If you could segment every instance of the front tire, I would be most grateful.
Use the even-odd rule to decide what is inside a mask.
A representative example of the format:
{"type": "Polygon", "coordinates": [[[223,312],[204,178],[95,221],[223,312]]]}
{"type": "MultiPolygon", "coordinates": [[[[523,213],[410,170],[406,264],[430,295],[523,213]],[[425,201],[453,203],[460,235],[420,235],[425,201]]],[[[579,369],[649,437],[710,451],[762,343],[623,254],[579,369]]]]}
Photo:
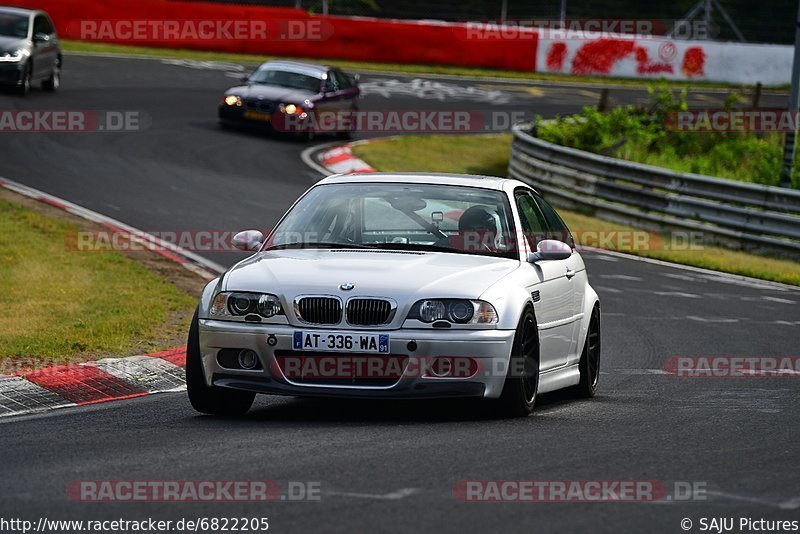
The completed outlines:
{"type": "Polygon", "coordinates": [[[29,61],[25,67],[22,77],[21,84],[20,86],[16,88],[16,93],[22,96],[26,96],[30,92],[32,85],[32,67],[29,61]]]}
{"type": "Polygon", "coordinates": [[[61,65],[61,59],[59,58],[55,64],[51,73],[50,77],[42,83],[43,89],[49,92],[53,92],[57,91],[60,87],[61,65]]]}
{"type": "Polygon", "coordinates": [[[590,398],[595,396],[599,379],[600,369],[600,356],[601,346],[600,323],[600,311],[598,306],[595,306],[592,313],[583,350],[579,364],[580,378],[579,384],[574,387],[574,392],[577,397],[586,398],[590,398]]]}
{"type": "Polygon", "coordinates": [[[515,334],[508,370],[501,396],[497,401],[496,412],[500,415],[506,417],[526,417],[532,413],[538,392],[540,363],[538,330],[534,313],[532,309],[526,307],[515,334]]]}
{"type": "Polygon", "coordinates": [[[189,400],[194,409],[199,412],[213,415],[230,416],[242,415],[248,411],[254,402],[255,394],[247,392],[225,389],[206,385],[199,342],[199,325],[198,314],[196,310],[191,323],[187,344],[186,367],[186,381],[189,400]]]}

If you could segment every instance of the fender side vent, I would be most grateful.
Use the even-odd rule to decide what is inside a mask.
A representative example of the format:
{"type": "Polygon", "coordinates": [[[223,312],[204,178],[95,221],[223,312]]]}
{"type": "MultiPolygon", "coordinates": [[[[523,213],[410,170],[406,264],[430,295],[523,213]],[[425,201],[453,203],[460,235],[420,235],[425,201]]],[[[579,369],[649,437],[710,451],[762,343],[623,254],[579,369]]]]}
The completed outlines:
{"type": "Polygon", "coordinates": [[[539,290],[536,290],[531,293],[532,298],[534,302],[539,302],[540,300],[540,294],[539,290]]]}

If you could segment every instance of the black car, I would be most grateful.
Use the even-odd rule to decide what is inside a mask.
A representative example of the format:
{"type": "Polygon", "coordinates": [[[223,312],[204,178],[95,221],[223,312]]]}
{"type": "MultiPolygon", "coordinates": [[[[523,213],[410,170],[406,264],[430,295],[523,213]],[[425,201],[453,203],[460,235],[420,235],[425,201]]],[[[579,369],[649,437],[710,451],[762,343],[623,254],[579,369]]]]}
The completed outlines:
{"type": "Polygon", "coordinates": [[[24,95],[29,92],[34,83],[40,82],[45,90],[54,91],[60,87],[60,75],[63,58],[55,28],[49,16],[43,11],[0,6],[0,86],[13,88],[17,92],[24,95]]]}
{"type": "Polygon", "coordinates": [[[226,91],[219,105],[219,119],[223,125],[239,124],[262,125],[278,132],[285,132],[310,138],[321,131],[348,134],[347,121],[342,119],[358,109],[357,100],[360,95],[357,76],[351,76],[334,67],[287,61],[270,61],[262,65],[246,79],[246,85],[237,86],[226,91]]]}

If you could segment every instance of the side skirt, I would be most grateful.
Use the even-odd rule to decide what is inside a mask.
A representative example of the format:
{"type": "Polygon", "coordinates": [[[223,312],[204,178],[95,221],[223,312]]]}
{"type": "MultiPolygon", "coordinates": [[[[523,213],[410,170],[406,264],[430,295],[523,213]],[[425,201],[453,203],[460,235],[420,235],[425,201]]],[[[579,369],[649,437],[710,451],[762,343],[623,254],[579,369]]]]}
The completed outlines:
{"type": "Polygon", "coordinates": [[[546,393],[575,385],[579,383],[580,375],[578,364],[547,371],[540,374],[538,393],[546,393]]]}

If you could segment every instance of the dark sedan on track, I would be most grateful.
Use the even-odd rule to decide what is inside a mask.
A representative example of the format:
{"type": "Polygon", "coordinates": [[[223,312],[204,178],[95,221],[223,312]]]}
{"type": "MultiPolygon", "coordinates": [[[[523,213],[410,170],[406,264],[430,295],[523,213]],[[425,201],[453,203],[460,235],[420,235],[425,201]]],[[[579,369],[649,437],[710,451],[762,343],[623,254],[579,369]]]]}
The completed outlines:
{"type": "Polygon", "coordinates": [[[59,88],[62,55],[54,25],[48,15],[42,11],[0,6],[0,87],[9,87],[21,94],[27,94],[34,83],[40,82],[45,90],[54,91],[59,88]]]}
{"type": "Polygon", "coordinates": [[[346,129],[340,127],[342,116],[357,111],[357,100],[360,95],[357,77],[351,76],[334,67],[287,61],[272,61],[264,64],[248,77],[245,85],[237,86],[226,91],[219,105],[219,120],[224,125],[258,125],[267,127],[275,131],[310,137],[321,131],[336,131],[340,133],[347,133],[346,129]]]}

